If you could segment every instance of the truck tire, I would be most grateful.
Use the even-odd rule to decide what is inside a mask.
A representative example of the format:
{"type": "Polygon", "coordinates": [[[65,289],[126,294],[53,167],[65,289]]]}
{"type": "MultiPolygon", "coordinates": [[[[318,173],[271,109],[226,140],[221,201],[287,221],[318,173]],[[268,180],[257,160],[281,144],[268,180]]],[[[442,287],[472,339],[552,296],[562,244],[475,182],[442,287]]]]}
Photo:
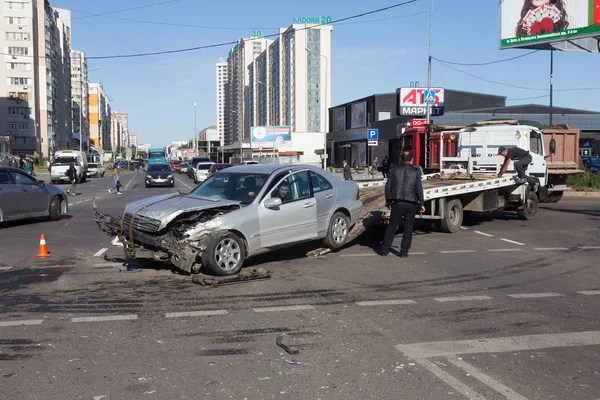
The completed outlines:
{"type": "Polygon", "coordinates": [[[49,216],[50,220],[55,221],[60,220],[61,214],[61,201],[60,197],[56,196],[52,199],[49,210],[49,216]]]}
{"type": "Polygon", "coordinates": [[[337,210],[333,215],[329,223],[328,231],[324,241],[325,246],[332,250],[336,250],[342,247],[347,241],[350,229],[348,217],[343,213],[337,210]]]}
{"type": "Polygon", "coordinates": [[[551,192],[548,196],[544,202],[547,203],[555,203],[559,202],[562,198],[563,194],[563,191],[558,191],[554,192],[551,192]]]}
{"type": "Polygon", "coordinates": [[[447,202],[444,212],[444,218],[439,222],[441,222],[440,226],[442,231],[448,233],[454,233],[460,230],[463,220],[463,211],[462,204],[459,200],[455,199],[447,202]]]}
{"type": "Polygon", "coordinates": [[[525,204],[522,209],[517,210],[517,213],[520,219],[524,220],[528,220],[534,216],[537,212],[538,206],[538,198],[536,194],[531,191],[528,196],[525,204]]]}
{"type": "Polygon", "coordinates": [[[246,256],[243,240],[237,235],[231,232],[224,236],[216,236],[210,240],[202,256],[202,265],[209,274],[220,276],[226,276],[238,273],[242,267],[246,256]]]}

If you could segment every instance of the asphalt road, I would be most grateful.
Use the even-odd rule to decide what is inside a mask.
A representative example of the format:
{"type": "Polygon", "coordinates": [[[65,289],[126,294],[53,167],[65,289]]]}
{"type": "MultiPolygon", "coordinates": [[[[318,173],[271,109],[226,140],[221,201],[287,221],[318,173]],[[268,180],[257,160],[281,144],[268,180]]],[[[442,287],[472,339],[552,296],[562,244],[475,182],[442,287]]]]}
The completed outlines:
{"type": "Polygon", "coordinates": [[[597,199],[567,199],[541,208],[535,220],[519,221],[510,214],[472,215],[455,235],[418,230],[410,258],[381,257],[372,252],[382,232],[370,231],[342,251],[313,259],[304,256],[314,243],[250,259],[247,268],[260,266],[274,272],[271,279],[210,288],[193,284],[190,277],[173,273],[167,264],[144,262],[138,273],[127,272],[122,263],[123,251],[92,222],[92,198],[104,213],[119,215],[125,203],[151,195],[192,188],[194,184],[184,175],[177,175],[176,189],[144,189],[142,174],[123,174],[123,196],[109,195],[110,177],[95,178],[77,188],[82,195],[70,198],[70,215],[55,223],[41,219],[12,223],[0,227],[0,363],[1,399],[493,399],[600,399],[599,239],[600,204],[597,199]],[[45,234],[51,259],[36,260],[40,233],[45,234]],[[290,356],[275,344],[279,336],[300,354],[290,356]]]}

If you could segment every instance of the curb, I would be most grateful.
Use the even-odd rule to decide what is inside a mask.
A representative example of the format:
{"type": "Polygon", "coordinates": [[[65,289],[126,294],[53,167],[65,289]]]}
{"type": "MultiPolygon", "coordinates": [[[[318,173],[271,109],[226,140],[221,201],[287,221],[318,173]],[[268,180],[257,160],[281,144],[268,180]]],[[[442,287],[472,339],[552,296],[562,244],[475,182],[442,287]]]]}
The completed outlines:
{"type": "Polygon", "coordinates": [[[354,181],[359,187],[360,188],[376,187],[381,186],[385,186],[385,182],[381,181],[366,182],[362,182],[354,181]]]}
{"type": "Polygon", "coordinates": [[[563,193],[563,197],[580,198],[600,198],[600,191],[566,191],[563,193]]]}

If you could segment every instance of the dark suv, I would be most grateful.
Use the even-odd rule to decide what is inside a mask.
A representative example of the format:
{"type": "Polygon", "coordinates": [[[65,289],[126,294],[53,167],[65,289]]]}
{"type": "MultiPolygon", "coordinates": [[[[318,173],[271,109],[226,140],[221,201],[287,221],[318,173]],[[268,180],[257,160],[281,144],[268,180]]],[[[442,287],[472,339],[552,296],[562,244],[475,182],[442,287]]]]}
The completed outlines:
{"type": "Polygon", "coordinates": [[[195,174],[195,169],[196,165],[200,162],[211,162],[210,158],[208,157],[193,157],[189,163],[189,167],[187,171],[187,176],[190,178],[194,178],[195,174]]]}
{"type": "Polygon", "coordinates": [[[233,164],[225,163],[216,163],[211,166],[208,171],[208,177],[221,170],[233,166],[233,164]]]}

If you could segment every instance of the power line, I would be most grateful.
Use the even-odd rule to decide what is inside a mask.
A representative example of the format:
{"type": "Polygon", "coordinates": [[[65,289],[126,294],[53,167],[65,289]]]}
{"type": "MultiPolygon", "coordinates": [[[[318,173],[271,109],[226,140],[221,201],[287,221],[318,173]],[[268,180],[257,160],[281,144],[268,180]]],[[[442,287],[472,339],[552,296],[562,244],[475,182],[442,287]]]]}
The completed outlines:
{"type": "Polygon", "coordinates": [[[136,10],[153,7],[166,4],[178,2],[180,0],[168,0],[157,3],[149,4],[141,6],[133,7],[125,9],[116,10],[102,13],[91,13],[82,11],[78,11],[72,10],[72,12],[87,14],[89,15],[73,18],[72,20],[84,19],[89,18],[108,15],[113,14],[129,11],[136,10]]]}
{"type": "MultiPolygon", "coordinates": [[[[242,39],[238,41],[234,41],[224,42],[188,48],[153,52],[130,54],[118,55],[98,56],[88,57],[88,59],[104,59],[129,58],[151,56],[187,52],[204,49],[234,45],[241,41],[250,41],[256,38],[252,38],[250,39],[242,39]]],[[[333,24],[385,11],[402,6],[417,2],[418,0],[409,0],[404,2],[395,4],[390,6],[358,14],[332,21],[327,24],[315,24],[309,27],[307,27],[296,29],[296,31],[300,31],[309,29],[320,26],[333,24]]],[[[279,33],[262,36],[261,38],[275,37],[279,36],[279,33]]]]}
{"type": "Polygon", "coordinates": [[[532,97],[522,98],[507,98],[506,101],[517,101],[530,100],[544,98],[549,97],[549,93],[548,95],[544,95],[532,97]]]}
{"type": "Polygon", "coordinates": [[[540,48],[527,53],[517,56],[505,59],[498,60],[480,63],[464,63],[452,62],[444,60],[439,59],[435,57],[432,57],[434,60],[448,64],[452,65],[467,66],[482,66],[496,64],[506,62],[525,57],[540,51],[540,48]]]}

